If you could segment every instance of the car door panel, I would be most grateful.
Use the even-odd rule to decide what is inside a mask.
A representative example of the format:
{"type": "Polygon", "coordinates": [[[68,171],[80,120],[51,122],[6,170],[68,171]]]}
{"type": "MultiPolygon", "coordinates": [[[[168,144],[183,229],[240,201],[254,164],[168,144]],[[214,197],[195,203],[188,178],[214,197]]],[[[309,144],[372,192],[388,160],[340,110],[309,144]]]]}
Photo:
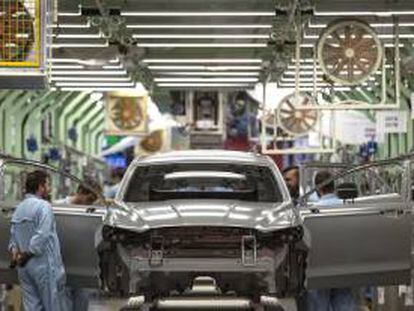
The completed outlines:
{"type": "MultiPolygon", "coordinates": [[[[76,284],[77,286],[93,288],[98,286],[98,257],[95,248],[95,234],[102,224],[102,219],[105,212],[105,208],[97,208],[95,212],[89,214],[86,210],[86,207],[72,206],[53,206],[55,216],[58,234],[60,242],[62,256],[68,280],[68,284],[76,284]]],[[[0,219],[0,234],[2,238],[0,240],[0,283],[8,283],[12,284],[17,282],[17,276],[16,271],[9,268],[9,258],[7,250],[10,233],[10,220],[14,207],[10,204],[3,204],[0,219]]]]}
{"type": "Polygon", "coordinates": [[[319,209],[319,213],[312,213],[308,211],[303,211],[304,223],[311,235],[311,246],[308,263],[307,276],[308,288],[345,287],[351,286],[406,284],[410,283],[411,221],[411,212],[403,209],[405,205],[401,200],[396,199],[383,202],[363,202],[349,205],[325,207],[319,209]]]}

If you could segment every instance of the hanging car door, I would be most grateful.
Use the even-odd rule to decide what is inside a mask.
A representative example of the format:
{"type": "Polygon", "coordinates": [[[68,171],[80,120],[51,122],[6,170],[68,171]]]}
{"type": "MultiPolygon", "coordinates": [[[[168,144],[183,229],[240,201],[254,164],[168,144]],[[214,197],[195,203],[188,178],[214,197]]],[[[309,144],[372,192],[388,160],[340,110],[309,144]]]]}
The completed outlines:
{"type": "MultiPolygon", "coordinates": [[[[95,247],[95,236],[101,227],[103,218],[106,212],[106,207],[100,206],[93,206],[94,210],[91,210],[91,206],[67,205],[59,205],[53,204],[53,207],[60,244],[62,256],[69,284],[75,284],[80,287],[84,287],[93,288],[98,286],[98,258],[95,247]]],[[[5,165],[0,164],[0,191],[3,190],[0,205],[0,283],[5,283],[12,284],[17,282],[17,275],[15,269],[10,269],[10,260],[8,252],[8,245],[10,237],[10,221],[13,213],[18,202],[15,195],[22,189],[21,183],[15,170],[5,171],[5,165]]],[[[25,170],[30,169],[30,165],[27,166],[25,170]]]]}
{"type": "MultiPolygon", "coordinates": [[[[87,212],[87,207],[65,205],[67,206],[53,206],[53,207],[60,244],[62,256],[69,284],[75,284],[78,286],[92,288],[98,286],[98,258],[95,247],[95,236],[102,223],[102,219],[106,209],[103,207],[99,207],[92,213],[87,212]]],[[[10,260],[8,253],[8,244],[10,236],[10,222],[11,216],[15,208],[15,204],[7,204],[0,202],[1,209],[0,220],[0,282],[12,284],[17,282],[17,278],[16,271],[9,268],[10,260]]]]}
{"type": "Polygon", "coordinates": [[[411,187],[407,178],[401,187],[402,193],[395,193],[363,196],[349,201],[342,205],[306,208],[301,211],[305,226],[310,233],[311,241],[311,247],[308,259],[307,288],[328,288],[355,287],[369,285],[387,285],[410,284],[412,223],[411,216],[411,201],[406,190],[411,187]]]}

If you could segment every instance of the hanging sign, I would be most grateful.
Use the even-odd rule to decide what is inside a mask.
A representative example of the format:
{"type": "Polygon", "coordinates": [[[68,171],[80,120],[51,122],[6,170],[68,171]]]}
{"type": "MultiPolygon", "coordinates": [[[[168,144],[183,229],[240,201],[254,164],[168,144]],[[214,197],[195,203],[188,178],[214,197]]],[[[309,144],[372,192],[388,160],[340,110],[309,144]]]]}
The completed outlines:
{"type": "Polygon", "coordinates": [[[392,110],[387,111],[381,111],[377,112],[376,121],[377,128],[377,132],[386,134],[397,133],[407,133],[407,127],[408,115],[406,111],[392,110]]]}

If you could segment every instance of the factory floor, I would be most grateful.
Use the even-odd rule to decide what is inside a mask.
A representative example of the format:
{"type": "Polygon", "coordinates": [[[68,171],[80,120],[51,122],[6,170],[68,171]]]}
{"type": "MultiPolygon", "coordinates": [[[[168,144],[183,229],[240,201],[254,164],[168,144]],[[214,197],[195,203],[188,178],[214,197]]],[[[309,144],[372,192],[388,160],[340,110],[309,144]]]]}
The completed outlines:
{"type": "MultiPolygon", "coordinates": [[[[375,300],[369,307],[360,297],[358,311],[414,311],[414,303],[408,287],[404,286],[391,286],[393,287],[381,288],[377,288],[375,300]]],[[[0,311],[22,311],[18,306],[21,304],[20,294],[18,288],[4,292],[0,291],[0,311]]],[[[114,299],[110,300],[106,299],[93,298],[90,302],[89,311],[110,311],[119,310],[123,305],[122,301],[114,299]]]]}

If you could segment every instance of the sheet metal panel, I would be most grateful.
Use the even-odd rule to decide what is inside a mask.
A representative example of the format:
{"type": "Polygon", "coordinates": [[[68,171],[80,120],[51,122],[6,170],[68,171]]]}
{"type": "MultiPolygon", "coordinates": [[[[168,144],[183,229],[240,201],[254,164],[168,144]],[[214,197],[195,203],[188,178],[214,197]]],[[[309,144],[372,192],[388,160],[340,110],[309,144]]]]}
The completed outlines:
{"type": "Polygon", "coordinates": [[[367,285],[380,285],[409,284],[410,280],[411,225],[411,212],[407,211],[398,215],[395,210],[401,210],[403,203],[399,202],[387,202],[385,203],[362,203],[343,208],[324,207],[318,214],[303,212],[305,226],[309,230],[311,237],[311,247],[308,264],[307,277],[307,283],[309,288],[355,287],[367,285]]]}
{"type": "MultiPolygon", "coordinates": [[[[98,257],[95,248],[95,235],[102,223],[102,219],[105,212],[105,208],[98,208],[96,212],[92,213],[86,213],[86,207],[55,206],[54,210],[57,226],[58,234],[61,244],[61,250],[69,284],[76,284],[77,286],[93,288],[98,286],[98,257]]],[[[9,204],[0,204],[2,211],[0,218],[0,283],[17,283],[17,278],[16,271],[9,269],[8,245],[10,233],[10,219],[13,207],[9,204]]]]}

